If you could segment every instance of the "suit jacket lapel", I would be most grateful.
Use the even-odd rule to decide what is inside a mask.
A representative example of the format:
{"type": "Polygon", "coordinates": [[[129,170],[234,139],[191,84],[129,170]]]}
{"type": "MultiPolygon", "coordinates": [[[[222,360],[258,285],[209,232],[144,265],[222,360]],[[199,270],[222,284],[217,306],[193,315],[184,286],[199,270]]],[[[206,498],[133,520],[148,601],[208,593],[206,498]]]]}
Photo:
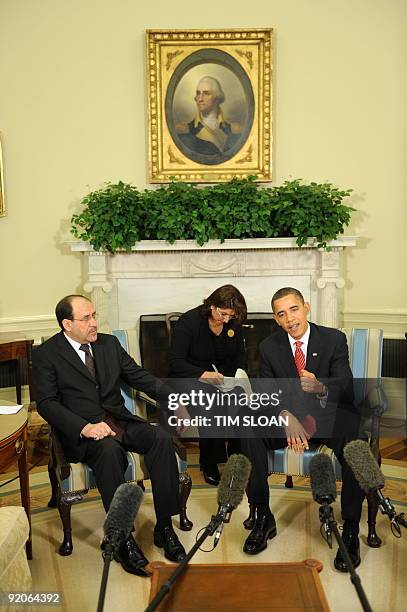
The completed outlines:
{"type": "Polygon", "coordinates": [[[105,359],[105,352],[99,341],[97,341],[91,344],[95,362],[97,378],[100,385],[102,385],[104,380],[106,380],[105,359]]]}
{"type": "Polygon", "coordinates": [[[319,370],[320,356],[322,348],[318,328],[315,324],[310,323],[310,333],[308,345],[307,349],[306,370],[313,373],[317,376],[319,370]]]}
{"type": "Polygon", "coordinates": [[[291,347],[287,333],[282,332],[278,339],[280,346],[281,355],[278,357],[281,358],[281,367],[285,372],[287,378],[297,378],[298,376],[291,347]]]}
{"type": "Polygon", "coordinates": [[[60,356],[70,363],[70,364],[82,374],[93,380],[92,376],[79,356],[70,344],[65,337],[63,332],[60,332],[58,339],[58,343],[60,356]]]}

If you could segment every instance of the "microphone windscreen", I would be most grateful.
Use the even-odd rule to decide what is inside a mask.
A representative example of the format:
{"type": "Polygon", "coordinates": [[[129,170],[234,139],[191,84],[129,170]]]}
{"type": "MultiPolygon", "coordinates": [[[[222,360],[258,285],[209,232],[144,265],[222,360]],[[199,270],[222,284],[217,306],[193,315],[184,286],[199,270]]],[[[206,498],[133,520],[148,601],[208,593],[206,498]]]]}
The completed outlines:
{"type": "Polygon", "coordinates": [[[367,493],[371,490],[381,489],[384,485],[384,478],[379,466],[367,442],[362,440],[355,440],[347,444],[344,448],[344,456],[354,475],[361,489],[367,493]]]}
{"type": "Polygon", "coordinates": [[[109,509],[104,525],[104,532],[107,539],[113,546],[114,550],[124,540],[128,537],[132,529],[135,518],[137,514],[143,498],[143,493],[141,489],[138,485],[127,483],[122,483],[116,490],[109,509]]]}
{"type": "Polygon", "coordinates": [[[232,454],[228,460],[224,468],[218,487],[218,505],[229,505],[235,508],[240,504],[243,498],[247,485],[251,470],[251,464],[248,458],[241,454],[232,454]]]}
{"type": "Polygon", "coordinates": [[[310,462],[310,480],[313,499],[319,503],[327,502],[328,503],[332,503],[336,498],[337,494],[335,477],[331,459],[326,455],[321,453],[315,455],[310,462]]]}

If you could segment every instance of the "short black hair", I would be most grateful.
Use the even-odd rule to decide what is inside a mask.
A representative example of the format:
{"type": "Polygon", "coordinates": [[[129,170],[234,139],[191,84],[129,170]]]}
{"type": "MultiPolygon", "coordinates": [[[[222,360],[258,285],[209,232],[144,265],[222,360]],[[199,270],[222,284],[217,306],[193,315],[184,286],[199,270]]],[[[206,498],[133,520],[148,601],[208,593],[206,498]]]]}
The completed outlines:
{"type": "Polygon", "coordinates": [[[59,325],[62,330],[64,330],[62,321],[65,319],[73,320],[72,302],[74,298],[81,298],[91,302],[89,298],[79,294],[71,294],[61,299],[56,306],[55,310],[55,314],[59,325]]]}
{"type": "Polygon", "coordinates": [[[271,300],[271,307],[274,314],[274,302],[288,295],[293,295],[300,299],[300,300],[304,305],[305,301],[304,298],[302,294],[298,289],[290,287],[284,287],[275,292],[271,300]]]}

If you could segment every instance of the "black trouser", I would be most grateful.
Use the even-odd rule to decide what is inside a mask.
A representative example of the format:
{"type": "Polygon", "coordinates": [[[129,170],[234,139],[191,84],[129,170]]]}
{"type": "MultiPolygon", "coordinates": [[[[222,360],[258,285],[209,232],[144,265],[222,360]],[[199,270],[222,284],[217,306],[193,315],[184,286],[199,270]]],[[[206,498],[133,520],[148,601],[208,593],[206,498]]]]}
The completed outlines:
{"type": "Polygon", "coordinates": [[[233,454],[240,452],[240,439],[211,438],[207,438],[199,437],[200,463],[204,468],[216,464],[226,462],[228,457],[233,454]],[[226,441],[227,443],[227,449],[226,446],[226,441]]]}
{"type": "MultiPolygon", "coordinates": [[[[248,457],[252,464],[252,468],[247,490],[249,503],[257,505],[269,505],[268,468],[268,450],[273,450],[287,446],[286,438],[246,438],[241,440],[242,452],[248,457]]],[[[341,497],[342,519],[359,522],[361,517],[362,505],[365,495],[356,480],[351,469],[345,460],[343,454],[343,448],[350,439],[338,439],[312,439],[312,443],[325,444],[333,450],[342,467],[342,488],[341,497]]]]}
{"type": "Polygon", "coordinates": [[[160,427],[139,421],[133,421],[125,424],[120,442],[113,437],[108,437],[101,440],[89,440],[86,453],[83,460],[92,468],[105,510],[108,511],[112,499],[117,487],[125,481],[124,474],[127,466],[126,451],[132,451],[144,455],[144,460],[150,476],[156,517],[158,521],[165,519],[179,512],[179,478],[177,462],[171,436],[160,427]]]}

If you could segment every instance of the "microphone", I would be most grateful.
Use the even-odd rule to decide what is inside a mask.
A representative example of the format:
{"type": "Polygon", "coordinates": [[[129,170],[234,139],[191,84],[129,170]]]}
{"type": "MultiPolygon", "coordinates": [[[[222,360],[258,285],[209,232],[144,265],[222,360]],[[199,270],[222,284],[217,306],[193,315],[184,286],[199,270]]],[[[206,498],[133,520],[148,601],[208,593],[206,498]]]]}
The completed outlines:
{"type": "Polygon", "coordinates": [[[337,494],[335,477],[331,460],[327,455],[321,454],[317,454],[310,460],[310,481],[313,499],[322,506],[319,513],[321,524],[321,534],[327,542],[330,548],[332,548],[332,539],[331,520],[333,520],[333,511],[330,505],[335,501],[337,494]],[[325,532],[325,536],[322,532],[323,528],[325,532]]]}
{"type": "Polygon", "coordinates": [[[381,490],[385,485],[384,477],[368,443],[362,440],[354,440],[346,445],[343,452],[345,459],[349,465],[361,489],[367,494],[375,493],[377,495],[381,512],[389,517],[391,524],[392,533],[397,537],[401,537],[401,532],[399,524],[403,524],[403,519],[402,515],[397,515],[394,507],[389,498],[383,496],[381,490]]]}
{"type": "Polygon", "coordinates": [[[143,493],[141,489],[138,485],[127,483],[122,483],[116,490],[109,509],[104,525],[104,531],[107,542],[106,550],[110,552],[116,552],[123,541],[127,539],[132,529],[135,518],[139,510],[143,497],[143,493]]]}
{"type": "Polygon", "coordinates": [[[251,470],[251,463],[247,457],[241,454],[234,454],[229,457],[222,474],[218,487],[217,502],[218,500],[218,511],[213,520],[217,525],[214,542],[214,548],[217,546],[223,529],[223,524],[229,522],[231,513],[242,501],[247,485],[251,470]]]}
{"type": "Polygon", "coordinates": [[[117,552],[120,546],[127,538],[131,531],[143,497],[143,493],[141,489],[138,485],[128,483],[124,483],[118,486],[112,499],[104,525],[104,530],[106,541],[106,545],[103,555],[104,561],[104,565],[98,601],[97,612],[103,611],[105,597],[110,564],[113,554],[117,552]]]}
{"type": "Polygon", "coordinates": [[[310,470],[311,488],[314,500],[321,504],[330,504],[334,502],[337,496],[335,475],[333,470],[332,463],[328,456],[323,454],[317,454],[310,460],[310,470]]]}

